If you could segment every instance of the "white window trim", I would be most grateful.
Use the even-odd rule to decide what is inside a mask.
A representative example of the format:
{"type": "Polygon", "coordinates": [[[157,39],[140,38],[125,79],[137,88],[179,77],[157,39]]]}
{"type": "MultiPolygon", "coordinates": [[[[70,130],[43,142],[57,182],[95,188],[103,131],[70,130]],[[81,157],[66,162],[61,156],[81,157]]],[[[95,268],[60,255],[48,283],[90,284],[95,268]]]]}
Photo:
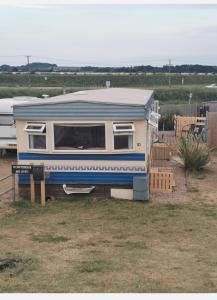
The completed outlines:
{"type": "Polygon", "coordinates": [[[113,123],[113,133],[124,133],[124,132],[128,133],[132,132],[132,134],[135,130],[135,128],[134,124],[130,123],[113,123]],[[123,126],[123,127],[127,126],[131,126],[131,129],[117,129],[117,126],[121,126],[119,127],[123,126]]]}
{"type": "Polygon", "coordinates": [[[116,152],[123,153],[135,152],[136,146],[135,128],[135,127],[134,123],[123,123],[113,122],[112,127],[112,151],[116,152]],[[119,135],[132,135],[133,137],[133,148],[131,149],[125,148],[127,149],[115,149],[114,144],[114,136],[118,136],[119,135]],[[117,131],[119,132],[114,132],[114,125],[130,125],[128,124],[132,125],[133,130],[131,131],[127,130],[117,131]]]}
{"type": "Polygon", "coordinates": [[[43,152],[41,151],[45,152],[48,151],[48,140],[47,135],[46,133],[42,133],[28,132],[27,136],[28,138],[27,142],[28,144],[27,143],[28,147],[28,151],[31,152],[43,152]],[[46,137],[46,148],[44,149],[45,148],[40,149],[30,148],[29,141],[29,136],[31,135],[37,135],[42,136],[42,135],[46,137]]]}
{"type": "Polygon", "coordinates": [[[33,132],[38,133],[43,133],[44,129],[45,129],[46,125],[45,123],[27,123],[24,128],[24,132],[25,131],[29,133],[35,133],[33,132]],[[41,128],[39,129],[28,129],[28,126],[41,126],[41,128]]]}
{"type": "Polygon", "coordinates": [[[56,121],[52,122],[52,153],[73,153],[77,154],[88,153],[104,153],[108,152],[108,130],[106,122],[86,121],[78,121],[74,122],[66,121],[56,121]],[[76,150],[70,149],[63,150],[57,149],[55,149],[54,132],[54,126],[57,125],[62,125],[60,124],[72,125],[76,126],[84,124],[85,125],[91,124],[104,125],[105,127],[105,149],[95,150],[87,149],[83,150],[75,149],[76,150]]]}

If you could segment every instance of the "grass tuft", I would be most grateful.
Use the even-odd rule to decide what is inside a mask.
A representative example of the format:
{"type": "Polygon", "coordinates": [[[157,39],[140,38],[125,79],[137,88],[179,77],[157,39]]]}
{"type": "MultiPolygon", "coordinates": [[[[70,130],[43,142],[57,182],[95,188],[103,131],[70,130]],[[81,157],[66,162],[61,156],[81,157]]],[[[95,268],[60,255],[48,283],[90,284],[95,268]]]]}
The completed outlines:
{"type": "Polygon", "coordinates": [[[59,235],[47,234],[43,234],[39,235],[34,235],[30,238],[34,241],[36,241],[40,243],[43,242],[52,243],[56,243],[65,242],[69,240],[70,240],[70,239],[64,236],[59,235]]]}
{"type": "Polygon", "coordinates": [[[32,208],[32,204],[28,201],[24,200],[20,200],[18,201],[14,201],[10,203],[11,207],[19,209],[25,209],[32,208]]]}
{"type": "Polygon", "coordinates": [[[97,260],[93,261],[86,261],[82,262],[80,268],[79,266],[79,271],[83,273],[84,272],[90,273],[97,272],[104,272],[108,270],[109,269],[109,265],[107,261],[103,260],[97,260]]]}
{"type": "Polygon", "coordinates": [[[179,141],[178,146],[179,154],[181,158],[183,161],[185,170],[190,172],[194,171],[198,171],[204,168],[210,160],[210,156],[211,152],[215,149],[209,147],[209,146],[201,142],[200,138],[196,138],[192,135],[193,136],[189,135],[188,137],[182,137],[179,141]]]}
{"type": "Polygon", "coordinates": [[[199,189],[193,186],[188,186],[187,188],[187,192],[192,192],[190,193],[199,192],[199,189]]]}
{"type": "Polygon", "coordinates": [[[57,223],[59,225],[66,225],[68,223],[66,221],[62,221],[57,223]]]}
{"type": "Polygon", "coordinates": [[[120,247],[125,248],[129,250],[140,249],[145,249],[147,248],[145,244],[142,242],[134,242],[128,241],[126,242],[120,243],[115,245],[115,247],[120,247]]]}

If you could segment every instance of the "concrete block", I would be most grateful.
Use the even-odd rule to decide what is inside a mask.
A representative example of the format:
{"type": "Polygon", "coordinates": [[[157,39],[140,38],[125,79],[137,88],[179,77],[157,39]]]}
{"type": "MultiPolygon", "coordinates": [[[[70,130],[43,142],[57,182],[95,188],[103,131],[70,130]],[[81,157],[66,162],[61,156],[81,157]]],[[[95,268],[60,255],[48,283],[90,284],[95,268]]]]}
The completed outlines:
{"type": "Polygon", "coordinates": [[[128,200],[133,200],[133,189],[116,189],[112,188],[111,191],[111,197],[114,198],[128,200]]]}

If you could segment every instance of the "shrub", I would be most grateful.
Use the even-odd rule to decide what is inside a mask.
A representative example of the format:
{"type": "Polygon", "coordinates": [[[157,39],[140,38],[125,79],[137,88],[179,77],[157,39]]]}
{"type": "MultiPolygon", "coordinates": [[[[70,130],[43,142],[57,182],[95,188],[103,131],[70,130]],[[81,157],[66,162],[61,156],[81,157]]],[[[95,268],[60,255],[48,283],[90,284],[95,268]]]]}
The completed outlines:
{"type": "Polygon", "coordinates": [[[172,113],[168,113],[162,116],[161,117],[159,123],[159,130],[163,130],[167,131],[174,130],[174,114],[172,113]]]}
{"type": "Polygon", "coordinates": [[[179,140],[178,145],[179,154],[183,161],[185,170],[191,171],[198,170],[196,171],[203,169],[203,168],[210,160],[210,155],[213,150],[213,148],[211,148],[207,145],[200,142],[200,138],[197,138],[193,136],[189,136],[187,137],[183,137],[179,140]]]}

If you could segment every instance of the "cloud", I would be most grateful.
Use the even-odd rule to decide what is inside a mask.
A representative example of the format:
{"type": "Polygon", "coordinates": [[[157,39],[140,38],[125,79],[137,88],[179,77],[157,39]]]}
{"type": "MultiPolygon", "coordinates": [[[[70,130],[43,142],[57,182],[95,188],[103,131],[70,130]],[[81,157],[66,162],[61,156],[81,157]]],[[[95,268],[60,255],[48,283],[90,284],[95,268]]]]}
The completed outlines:
{"type": "Polygon", "coordinates": [[[61,2],[58,0],[0,0],[0,5],[4,5],[16,7],[27,8],[41,8],[41,9],[45,8],[49,8],[50,6],[59,5],[64,5],[71,4],[75,1],[69,0],[61,0],[61,2]]]}
{"type": "Polygon", "coordinates": [[[217,0],[0,0],[0,5],[3,5],[19,7],[24,7],[45,8],[57,5],[62,5],[83,4],[135,4],[133,5],[140,4],[184,4],[182,5],[189,4],[208,4],[217,4],[217,0]]]}

